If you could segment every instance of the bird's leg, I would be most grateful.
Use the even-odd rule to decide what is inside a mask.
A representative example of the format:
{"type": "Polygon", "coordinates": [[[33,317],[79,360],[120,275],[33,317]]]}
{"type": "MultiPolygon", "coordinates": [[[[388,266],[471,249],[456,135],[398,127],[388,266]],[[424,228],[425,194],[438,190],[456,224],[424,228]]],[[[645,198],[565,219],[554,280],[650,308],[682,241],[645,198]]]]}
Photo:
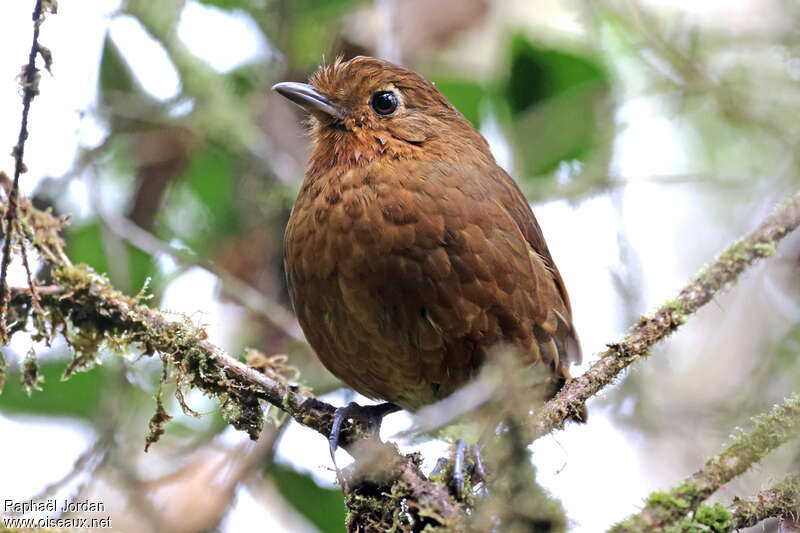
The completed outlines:
{"type": "Polygon", "coordinates": [[[400,410],[401,408],[394,404],[388,402],[376,405],[363,406],[351,401],[348,405],[335,409],[329,440],[330,453],[335,467],[338,473],[335,457],[335,452],[339,445],[341,429],[345,420],[351,419],[366,429],[367,433],[371,435],[376,435],[379,431],[383,417],[389,414],[400,410]]]}
{"type": "MultiPolygon", "coordinates": [[[[463,500],[464,494],[465,473],[475,483],[476,481],[486,483],[487,477],[481,458],[480,446],[477,444],[470,445],[469,452],[471,456],[471,461],[466,461],[467,449],[464,439],[458,439],[453,450],[451,455],[452,461],[452,468],[450,481],[448,484],[453,493],[458,500],[463,500]]],[[[440,458],[431,473],[430,477],[440,476],[445,473],[449,462],[447,458],[440,458]]]]}
{"type": "Polygon", "coordinates": [[[456,497],[459,501],[463,499],[464,475],[463,471],[466,446],[464,439],[457,439],[454,453],[452,483],[456,497]]]}

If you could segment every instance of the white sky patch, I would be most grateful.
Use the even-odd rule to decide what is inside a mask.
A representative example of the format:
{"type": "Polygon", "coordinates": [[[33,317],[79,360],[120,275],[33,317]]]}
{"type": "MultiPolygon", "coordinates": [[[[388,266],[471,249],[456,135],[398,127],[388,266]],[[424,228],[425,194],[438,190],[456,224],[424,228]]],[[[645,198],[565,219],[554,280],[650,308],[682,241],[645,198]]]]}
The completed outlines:
{"type": "Polygon", "coordinates": [[[487,113],[482,118],[480,132],[488,142],[491,151],[498,165],[504,169],[508,174],[513,176],[514,169],[513,166],[514,160],[512,151],[506,138],[502,131],[498,122],[492,113],[487,113]]]}
{"type": "MultiPolygon", "coordinates": [[[[243,311],[240,306],[220,300],[218,296],[218,279],[216,275],[200,267],[192,267],[170,283],[165,290],[159,307],[169,312],[184,314],[190,318],[194,324],[202,326],[208,335],[209,341],[226,350],[238,349],[235,327],[231,327],[231,324],[243,323],[243,311]]],[[[176,316],[171,318],[177,320],[181,318],[176,316]]]]}
{"type": "Polygon", "coordinates": [[[641,508],[642,499],[654,488],[649,486],[641,474],[644,469],[639,464],[636,439],[631,432],[622,432],[608,417],[605,412],[595,408],[590,414],[590,422],[586,424],[569,423],[565,430],[541,438],[532,445],[533,461],[537,468],[537,480],[557,498],[561,499],[571,522],[570,533],[593,533],[601,530],[641,508]]]}
{"type": "Polygon", "coordinates": [[[186,4],[181,14],[177,28],[177,35],[193,54],[208,62],[210,66],[219,72],[228,72],[246,63],[264,60],[270,57],[271,49],[268,42],[256,23],[249,14],[239,9],[225,10],[190,0],[186,4]]]}
{"type": "MultiPolygon", "coordinates": [[[[74,460],[87,449],[95,437],[94,432],[89,424],[65,418],[39,417],[28,416],[8,417],[0,415],[0,434],[6,436],[0,445],[0,452],[5,459],[3,466],[3,474],[0,478],[0,494],[2,498],[17,501],[26,500],[40,491],[48,484],[61,478],[71,471],[74,460]]],[[[34,394],[46,394],[46,392],[37,392],[34,394]]]]}
{"type": "MultiPolygon", "coordinates": [[[[83,134],[85,113],[96,99],[98,67],[102,41],[107,24],[107,14],[119,6],[119,1],[108,1],[101,4],[93,2],[67,2],[59,6],[59,15],[47,15],[41,28],[40,43],[51,50],[53,56],[52,75],[45,70],[41,69],[40,92],[31,105],[28,127],[30,134],[25,147],[25,161],[29,171],[21,176],[20,186],[22,194],[30,194],[43,176],[61,176],[72,167],[76,150],[83,134]]],[[[22,109],[22,99],[18,80],[14,79],[27,59],[31,44],[33,1],[3,2],[0,18],[0,43],[3,51],[0,55],[0,115],[3,119],[0,129],[0,169],[11,175],[13,171],[13,161],[10,155],[12,146],[16,145],[22,109]]]]}
{"type": "Polygon", "coordinates": [[[612,171],[626,177],[645,177],[671,175],[686,172],[687,163],[686,154],[682,143],[685,137],[675,123],[664,116],[664,111],[653,98],[635,98],[623,103],[616,113],[616,120],[622,126],[614,141],[614,152],[611,165],[612,171]]]}
{"type": "Polygon", "coordinates": [[[313,533],[319,530],[291,508],[286,506],[278,494],[277,488],[267,481],[265,487],[267,494],[253,494],[246,485],[240,485],[237,490],[233,506],[219,525],[221,531],[230,533],[253,530],[254,524],[258,524],[259,530],[277,533],[313,533]]]}
{"type": "Polygon", "coordinates": [[[640,311],[648,311],[665,299],[673,297],[686,281],[685,276],[681,276],[679,266],[685,262],[685,256],[690,252],[686,248],[686,241],[679,233],[678,222],[690,215],[693,203],[693,195],[690,188],[674,185],[660,185],[644,182],[633,182],[625,188],[623,209],[626,235],[641,264],[641,269],[644,274],[643,297],[648,308],[640,311]],[[684,214],[676,218],[676,213],[684,214]],[[657,196],[659,201],[652,201],[657,196]]]}
{"type": "Polygon", "coordinates": [[[571,206],[567,201],[555,201],[533,207],[534,212],[545,236],[551,253],[568,289],[573,309],[573,318],[583,348],[583,365],[572,370],[573,375],[577,375],[595,359],[594,354],[604,349],[604,344],[617,335],[618,300],[610,278],[609,267],[618,261],[618,252],[616,238],[616,221],[612,203],[606,195],[587,200],[576,206],[571,206]]]}
{"type": "Polygon", "coordinates": [[[109,29],[111,38],[125,54],[125,59],[139,83],[146,92],[159,100],[168,100],[178,95],[181,88],[180,78],[176,69],[163,46],[153,38],[136,18],[126,15],[113,18],[109,29]]]}
{"type": "Polygon", "coordinates": [[[99,117],[94,114],[88,113],[82,117],[80,132],[80,145],[88,149],[92,149],[101,145],[108,136],[110,132],[109,128],[99,117]]]}

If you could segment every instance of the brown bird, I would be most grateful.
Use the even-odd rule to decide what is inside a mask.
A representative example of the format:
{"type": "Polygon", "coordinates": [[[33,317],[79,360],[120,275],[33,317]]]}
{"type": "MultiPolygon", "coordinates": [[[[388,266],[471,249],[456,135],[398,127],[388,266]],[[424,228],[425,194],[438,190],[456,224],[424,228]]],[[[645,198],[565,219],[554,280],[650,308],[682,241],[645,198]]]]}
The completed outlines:
{"type": "Polygon", "coordinates": [[[544,397],[552,397],[569,376],[568,365],[580,361],[580,348],[572,322],[569,297],[532,210],[512,178],[497,165],[485,139],[430,81],[404,68],[369,56],[320,67],[308,83],[278,83],[273,89],[310,112],[313,152],[305,179],[289,219],[285,237],[285,266],[291,298],[304,333],[325,367],[359,393],[413,411],[445,397],[470,380],[499,343],[515,347],[523,363],[545,365],[552,373],[544,397]]]}

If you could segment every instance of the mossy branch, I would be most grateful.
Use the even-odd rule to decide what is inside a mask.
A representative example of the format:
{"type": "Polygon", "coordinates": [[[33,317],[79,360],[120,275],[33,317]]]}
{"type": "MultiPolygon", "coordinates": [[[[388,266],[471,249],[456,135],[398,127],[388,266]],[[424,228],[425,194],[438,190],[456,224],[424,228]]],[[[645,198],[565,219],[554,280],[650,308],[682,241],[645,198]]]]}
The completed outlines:
{"type": "Polygon", "coordinates": [[[734,529],[740,529],[754,526],[769,518],[781,518],[796,521],[800,518],[800,474],[788,476],[771,488],[759,492],[754,498],[745,500],[737,499],[734,503],[733,517],[734,529]]]}
{"type": "Polygon", "coordinates": [[[584,374],[567,382],[558,394],[535,413],[533,421],[533,439],[563,427],[566,420],[580,413],[586,401],[614,380],[628,365],[650,354],[652,346],[670,334],[687,321],[690,316],[711,300],[713,296],[730,287],[744,271],[758,260],[772,255],[781,239],[800,225],[800,192],[798,192],[765,219],[757,229],[731,245],[710,264],[700,271],[691,283],[682,289],[676,298],[667,302],[652,314],[641,317],[624,338],[608,345],[608,348],[584,374]]]}
{"type": "MultiPolygon", "coordinates": [[[[692,475],[670,490],[653,493],[647,498],[645,507],[641,512],[614,526],[609,532],[619,533],[658,532],[683,520],[688,514],[693,512],[721,486],[743,473],[773,450],[791,438],[800,437],[800,395],[793,395],[767,413],[755,418],[756,425],[753,429],[736,437],[733,443],[720,454],[709,459],[702,469],[692,475]]],[[[746,507],[741,512],[748,511],[746,507]]],[[[751,513],[746,516],[756,516],[751,513]]],[[[794,490],[798,488],[795,483],[794,490]]]]}

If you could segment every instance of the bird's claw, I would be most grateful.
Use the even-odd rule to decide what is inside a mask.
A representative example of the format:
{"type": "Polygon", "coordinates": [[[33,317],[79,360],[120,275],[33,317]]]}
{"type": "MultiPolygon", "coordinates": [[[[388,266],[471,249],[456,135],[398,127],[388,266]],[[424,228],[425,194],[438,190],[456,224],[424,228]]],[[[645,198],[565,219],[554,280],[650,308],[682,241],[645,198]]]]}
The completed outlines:
{"type": "Polygon", "coordinates": [[[368,435],[375,435],[379,433],[380,428],[383,417],[401,409],[392,403],[384,403],[376,405],[371,405],[363,406],[351,401],[348,405],[336,409],[334,413],[330,434],[328,439],[329,443],[329,450],[334,466],[338,472],[338,468],[336,465],[335,452],[339,445],[342,426],[346,420],[351,419],[363,427],[368,435]]]}

